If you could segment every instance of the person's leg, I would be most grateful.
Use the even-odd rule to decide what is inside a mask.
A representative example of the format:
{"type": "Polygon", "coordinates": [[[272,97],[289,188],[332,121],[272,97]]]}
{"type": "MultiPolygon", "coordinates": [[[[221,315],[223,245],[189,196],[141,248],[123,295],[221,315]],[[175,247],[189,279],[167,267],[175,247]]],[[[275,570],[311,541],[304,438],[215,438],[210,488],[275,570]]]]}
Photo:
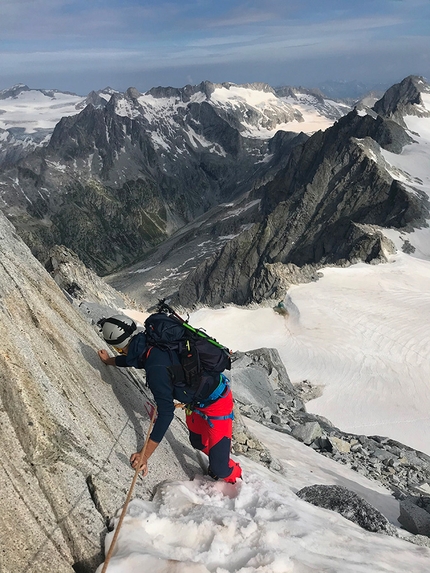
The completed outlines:
{"type": "Polygon", "coordinates": [[[242,472],[239,464],[230,459],[232,432],[232,424],[233,420],[231,416],[233,409],[233,401],[231,391],[225,397],[221,398],[211,406],[203,409],[203,413],[208,416],[208,420],[204,420],[205,424],[202,427],[202,434],[204,443],[207,444],[206,451],[209,457],[209,468],[208,473],[215,479],[222,479],[228,482],[235,483],[236,479],[242,476],[242,472]],[[225,415],[227,418],[222,419],[225,415]]]}
{"type": "Polygon", "coordinates": [[[199,415],[194,412],[190,412],[192,413],[186,415],[186,422],[189,432],[189,439],[191,444],[193,448],[197,449],[207,454],[209,450],[208,446],[207,427],[207,422],[199,415]]]}

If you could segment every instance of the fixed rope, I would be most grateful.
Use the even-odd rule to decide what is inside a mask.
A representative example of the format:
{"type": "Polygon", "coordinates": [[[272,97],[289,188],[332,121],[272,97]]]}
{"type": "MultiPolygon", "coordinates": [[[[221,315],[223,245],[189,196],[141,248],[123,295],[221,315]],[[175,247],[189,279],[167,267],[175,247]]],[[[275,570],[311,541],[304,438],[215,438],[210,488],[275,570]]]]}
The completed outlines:
{"type": "Polygon", "coordinates": [[[113,550],[118,537],[120,529],[122,525],[131,497],[134,488],[140,471],[140,467],[142,460],[144,457],[151,432],[157,413],[157,408],[155,407],[151,418],[149,427],[143,448],[140,454],[133,479],[122,510],[118,524],[115,530],[114,536],[108,551],[101,573],[105,573],[108,565],[112,556],[113,550]]]}

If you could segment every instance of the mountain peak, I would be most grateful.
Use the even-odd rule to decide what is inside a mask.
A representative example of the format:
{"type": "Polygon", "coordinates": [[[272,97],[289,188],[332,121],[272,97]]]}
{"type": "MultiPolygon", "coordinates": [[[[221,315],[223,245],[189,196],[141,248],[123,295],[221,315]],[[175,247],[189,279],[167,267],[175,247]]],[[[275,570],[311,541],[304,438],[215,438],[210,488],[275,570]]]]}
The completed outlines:
{"type": "Polygon", "coordinates": [[[0,91],[0,99],[15,98],[21,93],[25,91],[30,91],[30,89],[27,85],[23,84],[16,84],[10,88],[0,91]]]}
{"type": "Polygon", "coordinates": [[[376,102],[373,108],[378,114],[389,119],[393,119],[404,126],[403,116],[407,115],[416,115],[430,117],[430,110],[426,109],[422,97],[421,93],[430,93],[430,86],[426,82],[423,77],[410,75],[399,83],[394,85],[388,89],[382,98],[376,102]]]}

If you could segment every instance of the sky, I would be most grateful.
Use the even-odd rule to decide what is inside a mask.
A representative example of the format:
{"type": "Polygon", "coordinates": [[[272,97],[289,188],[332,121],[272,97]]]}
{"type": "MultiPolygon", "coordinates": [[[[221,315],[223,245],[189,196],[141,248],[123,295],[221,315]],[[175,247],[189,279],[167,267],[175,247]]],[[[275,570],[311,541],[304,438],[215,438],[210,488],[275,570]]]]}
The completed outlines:
{"type": "Polygon", "coordinates": [[[18,83],[25,83],[28,87],[65,90],[84,95],[107,86],[123,91],[132,86],[143,92],[157,85],[178,87],[203,81],[240,83],[265,82],[273,86],[289,85],[313,87],[327,80],[363,82],[367,85],[383,84],[387,87],[411,74],[430,77],[430,0],[363,0],[357,3],[346,0],[247,0],[181,0],[31,0],[0,0],[0,89],[6,89],[18,83]]]}

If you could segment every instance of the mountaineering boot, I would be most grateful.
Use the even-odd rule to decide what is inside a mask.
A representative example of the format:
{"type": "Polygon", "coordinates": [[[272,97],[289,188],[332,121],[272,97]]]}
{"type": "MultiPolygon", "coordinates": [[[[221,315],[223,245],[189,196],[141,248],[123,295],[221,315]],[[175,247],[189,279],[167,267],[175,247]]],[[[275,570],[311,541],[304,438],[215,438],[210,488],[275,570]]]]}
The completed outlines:
{"type": "Polygon", "coordinates": [[[230,475],[225,478],[222,478],[222,481],[224,481],[228,483],[232,483],[232,484],[236,483],[236,480],[242,478],[242,470],[239,464],[239,463],[231,461],[234,464],[233,469],[230,475]]]}
{"type": "Polygon", "coordinates": [[[223,481],[229,483],[235,484],[237,479],[242,479],[242,470],[239,463],[235,462],[231,460],[230,463],[233,464],[233,468],[231,474],[224,478],[220,478],[214,473],[210,467],[208,467],[208,475],[215,480],[223,481]]]}
{"type": "Polygon", "coordinates": [[[210,466],[207,469],[207,473],[212,479],[217,480],[219,479],[217,475],[213,472],[210,466]]]}

